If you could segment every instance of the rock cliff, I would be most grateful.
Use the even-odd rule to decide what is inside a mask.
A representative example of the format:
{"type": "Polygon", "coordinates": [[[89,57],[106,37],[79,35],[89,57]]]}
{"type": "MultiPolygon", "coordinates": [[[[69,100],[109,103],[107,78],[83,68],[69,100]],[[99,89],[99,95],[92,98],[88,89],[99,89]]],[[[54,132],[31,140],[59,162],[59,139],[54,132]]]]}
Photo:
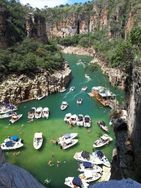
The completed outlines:
{"type": "Polygon", "coordinates": [[[70,81],[71,77],[71,70],[68,65],[69,64],[64,63],[62,66],[62,70],[58,71],[55,71],[51,73],[45,70],[39,73],[35,74],[35,75],[31,73],[30,75],[21,75],[19,76],[14,74],[10,75],[6,78],[0,83],[0,101],[7,101],[7,100],[13,103],[18,103],[30,100],[37,99],[38,97],[47,96],[51,93],[53,93],[57,92],[67,85],[70,81]]]}
{"type": "Polygon", "coordinates": [[[3,188],[35,188],[46,188],[38,182],[30,173],[23,169],[17,166],[13,165],[10,164],[5,161],[4,155],[1,149],[0,150],[0,187],[3,188]]]}

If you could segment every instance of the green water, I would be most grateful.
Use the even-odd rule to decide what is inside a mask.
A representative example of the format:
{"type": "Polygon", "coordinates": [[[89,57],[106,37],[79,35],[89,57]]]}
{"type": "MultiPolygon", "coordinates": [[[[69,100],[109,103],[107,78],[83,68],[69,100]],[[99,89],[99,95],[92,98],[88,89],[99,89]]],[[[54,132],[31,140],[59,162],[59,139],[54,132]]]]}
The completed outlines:
{"type": "MultiPolygon", "coordinates": [[[[38,101],[34,101],[21,104],[18,111],[19,113],[23,113],[23,118],[18,122],[13,125],[9,125],[8,120],[1,120],[0,123],[0,143],[7,137],[15,134],[20,136],[24,141],[24,147],[20,151],[12,152],[14,151],[5,152],[7,160],[14,164],[18,165],[28,170],[43,184],[46,178],[52,181],[47,185],[50,188],[61,188],[65,187],[64,182],[65,177],[70,176],[75,176],[79,174],[77,171],[78,166],[76,161],[73,158],[74,153],[77,151],[86,150],[90,152],[92,151],[92,144],[97,138],[103,134],[103,131],[95,124],[99,120],[104,120],[108,125],[110,109],[102,106],[93,99],[89,97],[87,93],[91,91],[91,87],[99,85],[105,86],[111,89],[117,96],[118,100],[122,101],[124,98],[123,92],[111,86],[106,76],[102,74],[100,70],[93,72],[85,72],[85,68],[81,65],[76,64],[80,58],[87,63],[92,59],[86,56],[64,55],[65,58],[69,63],[72,70],[73,79],[72,80],[66,92],[62,93],[55,94],[47,97],[42,100],[38,101]],[[89,129],[76,127],[72,128],[63,122],[64,115],[69,112],[78,114],[80,113],[84,114],[89,114],[92,119],[92,127],[89,129]],[[79,144],[70,149],[66,150],[61,150],[59,146],[52,143],[51,140],[56,139],[61,135],[68,132],[79,132],[79,144]],[[32,106],[38,107],[39,106],[43,107],[48,106],[50,110],[50,115],[49,120],[42,120],[44,119],[36,120],[31,123],[27,123],[27,113],[32,106]],[[39,151],[34,150],[32,143],[33,136],[36,131],[43,132],[44,138],[44,143],[42,149],[39,151]],[[69,107],[67,110],[63,111],[60,110],[60,105],[63,100],[69,101],[69,107]],[[76,105],[76,100],[81,97],[83,100],[83,105],[76,105]],[[87,92],[83,92],[82,93],[81,88],[86,85],[88,86],[87,92]],[[69,93],[69,87],[74,86],[77,88],[73,91],[69,93]],[[49,160],[52,160],[52,166],[47,165],[49,160]],[[91,79],[89,81],[86,77],[85,73],[89,75],[91,79]],[[59,165],[57,165],[57,161],[61,161],[59,165]]],[[[112,150],[114,146],[114,141],[107,146],[102,149],[107,157],[111,160],[112,150]]],[[[113,137],[112,129],[109,125],[110,135],[113,137]]]]}

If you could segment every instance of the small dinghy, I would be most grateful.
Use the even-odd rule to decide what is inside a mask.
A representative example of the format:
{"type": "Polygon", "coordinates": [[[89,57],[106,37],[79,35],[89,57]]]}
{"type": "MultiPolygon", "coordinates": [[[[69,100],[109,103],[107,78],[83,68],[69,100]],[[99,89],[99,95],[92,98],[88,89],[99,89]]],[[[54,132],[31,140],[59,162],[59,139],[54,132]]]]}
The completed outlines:
{"type": "Polygon", "coordinates": [[[97,123],[101,129],[105,131],[105,132],[109,132],[108,127],[107,127],[105,122],[104,121],[101,121],[97,122],[97,123]]]}
{"type": "Polygon", "coordinates": [[[61,110],[63,111],[64,110],[68,107],[68,103],[65,101],[63,101],[60,107],[61,110]]]}
{"type": "Polygon", "coordinates": [[[15,113],[10,117],[12,118],[8,121],[13,124],[14,123],[20,119],[23,115],[24,114],[19,114],[15,113]]]}
{"type": "Polygon", "coordinates": [[[69,123],[70,119],[70,117],[73,115],[71,113],[67,113],[64,118],[64,122],[67,123],[69,123]]]}
{"type": "Polygon", "coordinates": [[[64,141],[60,143],[61,149],[65,150],[77,144],[78,143],[78,139],[68,139],[64,140],[64,141]]]}
{"type": "Polygon", "coordinates": [[[5,139],[3,143],[1,145],[1,149],[4,150],[13,150],[18,149],[24,146],[23,145],[21,138],[17,137],[19,136],[14,135],[14,136],[9,137],[5,139]]]}
{"type": "Polygon", "coordinates": [[[83,179],[88,183],[96,181],[101,178],[102,175],[99,173],[92,170],[85,170],[84,172],[79,175],[80,179],[83,179]]]}
{"type": "Polygon", "coordinates": [[[94,142],[93,146],[94,148],[98,148],[103,146],[107,144],[113,140],[109,135],[105,134],[103,135],[98,139],[94,142]]]}
{"type": "Polygon", "coordinates": [[[83,100],[84,99],[80,98],[78,99],[77,99],[76,103],[78,104],[82,104],[83,100]]]}
{"type": "Polygon", "coordinates": [[[66,179],[65,177],[65,182],[63,183],[69,187],[74,188],[88,188],[89,186],[88,182],[87,184],[85,180],[81,179],[78,177],[67,177],[66,179]]]}
{"type": "Polygon", "coordinates": [[[78,171],[80,172],[84,172],[86,170],[93,170],[91,171],[102,173],[103,169],[101,167],[90,162],[80,162],[79,165],[78,171]]]}
{"type": "Polygon", "coordinates": [[[42,114],[42,118],[44,118],[48,119],[49,117],[49,109],[50,108],[46,107],[44,109],[43,107],[42,114]]]}
{"type": "Polygon", "coordinates": [[[37,132],[34,134],[33,141],[33,146],[36,150],[40,149],[43,143],[43,136],[42,132],[37,132]]]}

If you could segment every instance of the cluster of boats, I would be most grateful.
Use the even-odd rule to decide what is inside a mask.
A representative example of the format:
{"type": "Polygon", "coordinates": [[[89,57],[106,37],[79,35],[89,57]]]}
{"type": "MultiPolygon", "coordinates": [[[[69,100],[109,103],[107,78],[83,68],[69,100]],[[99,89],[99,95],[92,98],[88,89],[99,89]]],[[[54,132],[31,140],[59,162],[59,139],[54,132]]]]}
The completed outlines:
{"type": "Polygon", "coordinates": [[[32,107],[30,111],[28,113],[28,118],[31,122],[34,118],[37,119],[44,118],[48,119],[49,117],[49,108],[47,107],[41,108],[43,107],[37,107],[39,108],[32,107]]]}
{"type": "Polygon", "coordinates": [[[80,173],[81,174],[77,177],[69,177],[65,178],[65,180],[64,184],[68,186],[73,188],[74,187],[81,187],[85,188],[89,187],[89,183],[96,181],[101,178],[101,177],[103,173],[103,165],[109,168],[111,167],[111,165],[107,158],[103,153],[102,151],[98,150],[96,152],[90,153],[86,151],[77,152],[75,153],[73,158],[79,162],[79,165],[78,170],[80,173]]]}
{"type": "Polygon", "coordinates": [[[77,144],[78,142],[78,138],[77,140],[78,134],[79,133],[67,133],[62,136],[58,138],[57,143],[58,144],[59,144],[61,149],[65,150],[77,144]]]}
{"type": "Polygon", "coordinates": [[[76,115],[76,114],[67,113],[64,118],[64,122],[65,122],[73,126],[76,125],[80,127],[84,127],[88,128],[91,127],[91,123],[92,123],[91,119],[89,115],[85,115],[85,116],[81,114],[76,115]]]}
{"type": "MultiPolygon", "coordinates": [[[[9,137],[5,139],[3,143],[0,145],[2,150],[15,150],[20,148],[24,146],[24,145],[21,138],[20,138],[16,135],[9,137]]],[[[43,143],[43,136],[42,132],[37,132],[34,134],[33,141],[33,146],[36,150],[40,149],[43,143]]]]}

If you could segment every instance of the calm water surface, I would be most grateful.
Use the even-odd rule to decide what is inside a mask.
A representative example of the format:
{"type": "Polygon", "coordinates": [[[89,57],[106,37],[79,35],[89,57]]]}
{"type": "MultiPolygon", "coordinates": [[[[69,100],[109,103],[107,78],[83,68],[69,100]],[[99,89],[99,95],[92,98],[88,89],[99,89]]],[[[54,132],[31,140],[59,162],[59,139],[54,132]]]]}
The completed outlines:
{"type": "MultiPolygon", "coordinates": [[[[122,91],[111,86],[106,76],[102,74],[100,70],[92,72],[86,71],[85,64],[78,63],[79,59],[83,60],[87,65],[92,58],[84,56],[68,55],[64,55],[65,59],[69,62],[72,72],[73,78],[66,92],[62,93],[55,94],[47,97],[39,101],[34,101],[21,104],[18,111],[19,113],[23,113],[23,118],[18,122],[13,125],[9,125],[8,120],[0,120],[0,143],[7,137],[15,134],[20,136],[24,141],[24,145],[23,149],[15,152],[11,151],[9,152],[5,152],[7,160],[12,163],[20,166],[26,169],[32,173],[39,181],[45,185],[44,182],[45,179],[49,179],[50,183],[46,186],[49,188],[65,188],[64,181],[65,177],[70,176],[75,176],[79,174],[77,170],[78,166],[77,162],[73,158],[74,152],[84,150],[92,152],[92,145],[94,141],[103,134],[103,131],[97,126],[96,122],[99,120],[104,120],[108,125],[109,119],[110,108],[105,108],[95,101],[95,99],[90,98],[87,93],[90,92],[92,87],[100,85],[107,87],[115,93],[120,101],[124,100],[124,95],[122,91]],[[86,114],[90,115],[92,119],[92,127],[88,130],[85,128],[80,128],[76,127],[72,128],[63,122],[64,115],[69,112],[79,114],[79,113],[86,114]],[[57,138],[63,134],[70,132],[79,132],[79,143],[74,147],[65,151],[61,150],[59,146],[52,143],[52,140],[57,138]],[[27,113],[33,106],[37,107],[41,106],[43,107],[48,106],[50,110],[50,116],[49,120],[42,120],[44,119],[36,120],[31,123],[27,123],[27,113]],[[34,133],[38,131],[43,132],[44,138],[44,143],[42,149],[39,151],[34,150],[32,143],[34,133]],[[63,100],[66,100],[69,104],[68,110],[62,111],[60,109],[60,105],[63,100]],[[76,100],[81,97],[83,100],[83,105],[76,105],[76,100]],[[86,85],[88,86],[87,92],[81,91],[81,88],[86,85]],[[71,92],[68,91],[71,86],[75,86],[75,90],[71,92]],[[51,160],[52,162],[52,166],[49,166],[47,162],[51,160]],[[58,160],[60,163],[56,164],[58,160]]],[[[112,150],[114,146],[114,141],[107,146],[101,149],[111,161],[112,150]]],[[[109,126],[111,136],[114,137],[113,132],[111,127],[109,126]]]]}

